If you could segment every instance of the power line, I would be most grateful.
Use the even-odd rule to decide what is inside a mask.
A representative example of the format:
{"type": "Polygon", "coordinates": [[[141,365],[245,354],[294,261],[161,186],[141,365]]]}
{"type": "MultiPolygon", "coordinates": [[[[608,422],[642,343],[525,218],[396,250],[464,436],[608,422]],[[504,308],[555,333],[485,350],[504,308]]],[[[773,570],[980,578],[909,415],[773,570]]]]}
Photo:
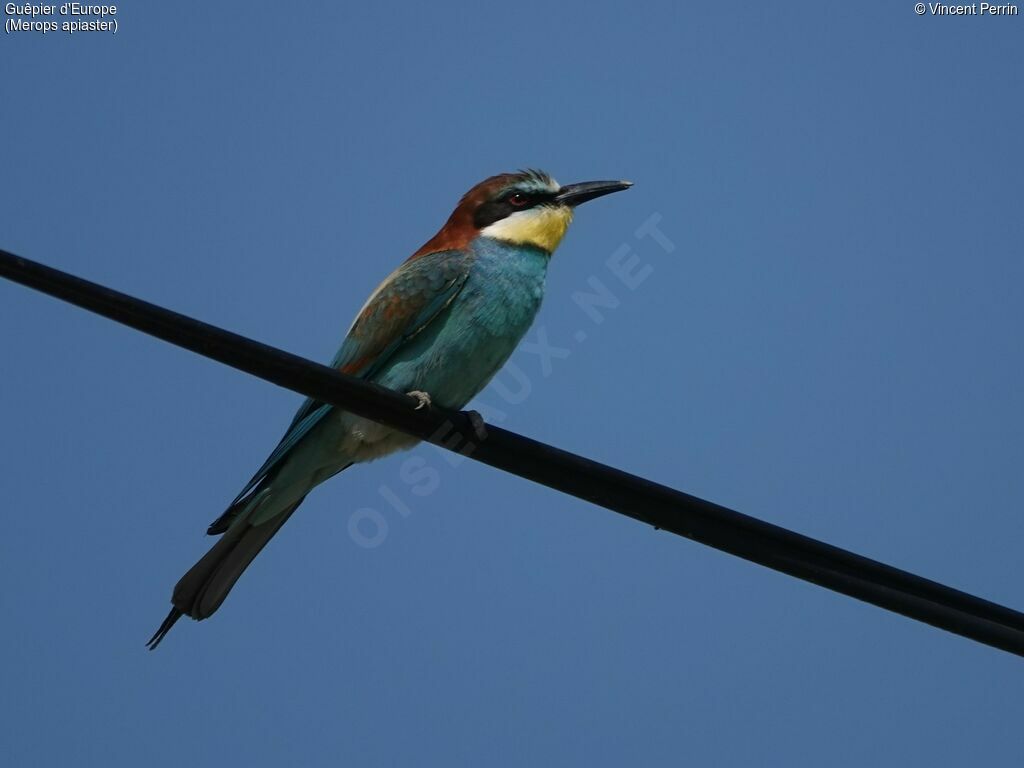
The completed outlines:
{"type": "Polygon", "coordinates": [[[268,381],[395,428],[506,471],[706,545],[1019,656],[1024,656],[1024,617],[1022,613],[622,471],[488,424],[485,438],[478,437],[472,420],[465,414],[436,408],[415,410],[415,399],[349,376],[328,367],[32,261],[0,250],[0,276],[7,278],[268,381]]]}

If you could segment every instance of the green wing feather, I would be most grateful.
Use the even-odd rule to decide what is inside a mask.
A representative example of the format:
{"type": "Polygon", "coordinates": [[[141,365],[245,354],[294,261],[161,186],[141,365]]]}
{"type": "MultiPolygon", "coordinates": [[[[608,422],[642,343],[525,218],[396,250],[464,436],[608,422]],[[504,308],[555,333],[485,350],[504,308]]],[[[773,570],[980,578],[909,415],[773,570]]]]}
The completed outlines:
{"type": "MultiPolygon", "coordinates": [[[[370,380],[406,342],[425,328],[455,299],[469,275],[470,257],[461,251],[440,251],[405,262],[381,284],[358,315],[330,366],[357,377],[370,380]]],[[[208,533],[222,533],[259,488],[296,445],[335,407],[307,398],[298,410],[279,444],[230,505],[227,511],[210,526],[208,533]]]]}

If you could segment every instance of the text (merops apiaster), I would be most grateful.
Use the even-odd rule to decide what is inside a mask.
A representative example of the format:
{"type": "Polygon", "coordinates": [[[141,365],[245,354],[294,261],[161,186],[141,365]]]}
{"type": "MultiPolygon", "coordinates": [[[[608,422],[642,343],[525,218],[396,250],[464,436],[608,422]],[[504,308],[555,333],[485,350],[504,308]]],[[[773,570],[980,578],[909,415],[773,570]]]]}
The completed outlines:
{"type": "Polygon", "coordinates": [[[1005,15],[1009,16],[1018,15],[1018,6],[1013,4],[993,4],[985,2],[962,5],[952,5],[940,3],[929,3],[928,7],[931,15],[1005,15]]]}

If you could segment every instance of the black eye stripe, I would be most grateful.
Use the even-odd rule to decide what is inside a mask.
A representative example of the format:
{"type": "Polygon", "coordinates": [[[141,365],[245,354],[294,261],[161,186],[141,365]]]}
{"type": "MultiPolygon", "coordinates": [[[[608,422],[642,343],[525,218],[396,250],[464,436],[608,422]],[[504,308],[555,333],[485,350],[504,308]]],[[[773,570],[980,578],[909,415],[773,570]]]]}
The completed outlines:
{"type": "Polygon", "coordinates": [[[482,229],[506,217],[517,210],[522,210],[522,208],[513,208],[506,200],[497,200],[484,203],[477,209],[474,215],[474,224],[478,229],[482,229]]]}
{"type": "Polygon", "coordinates": [[[482,204],[476,210],[474,216],[474,224],[478,229],[482,229],[516,212],[527,210],[554,199],[556,192],[539,193],[512,190],[495,199],[482,204]],[[517,194],[522,195],[526,198],[524,203],[516,205],[511,202],[511,198],[517,194]]]}

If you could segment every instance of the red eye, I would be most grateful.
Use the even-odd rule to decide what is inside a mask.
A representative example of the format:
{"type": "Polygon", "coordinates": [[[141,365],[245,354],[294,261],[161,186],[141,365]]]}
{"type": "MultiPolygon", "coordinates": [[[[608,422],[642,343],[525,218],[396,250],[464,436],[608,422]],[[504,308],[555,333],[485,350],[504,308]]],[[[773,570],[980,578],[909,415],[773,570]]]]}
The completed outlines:
{"type": "Polygon", "coordinates": [[[515,207],[521,207],[527,204],[528,200],[527,196],[521,193],[515,193],[508,198],[508,202],[515,207]]]}

